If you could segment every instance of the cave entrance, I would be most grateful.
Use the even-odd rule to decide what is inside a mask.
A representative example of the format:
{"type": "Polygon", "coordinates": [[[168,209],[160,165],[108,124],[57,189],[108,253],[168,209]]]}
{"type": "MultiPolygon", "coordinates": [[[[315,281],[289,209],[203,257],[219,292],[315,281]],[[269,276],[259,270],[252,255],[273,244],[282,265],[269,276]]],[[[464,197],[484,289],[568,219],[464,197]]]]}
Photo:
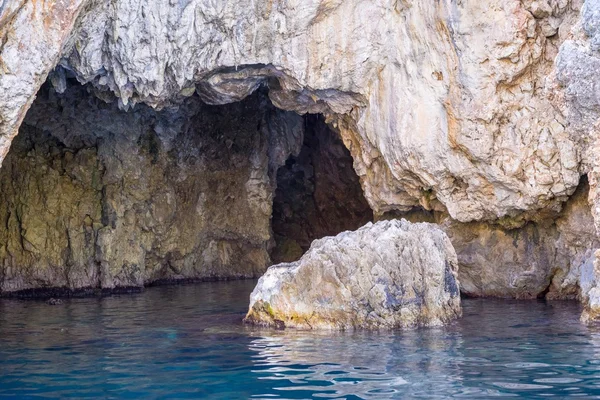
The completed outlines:
{"type": "Polygon", "coordinates": [[[343,231],[356,229],[373,219],[373,214],[363,194],[359,179],[354,170],[352,156],[341,140],[338,133],[333,131],[325,122],[322,115],[304,115],[304,138],[299,154],[290,156],[277,172],[277,183],[273,207],[272,227],[276,244],[271,255],[273,263],[296,261],[309,248],[313,240],[338,234],[343,231]]]}
{"type": "Polygon", "coordinates": [[[27,115],[0,171],[0,295],[52,289],[52,295],[61,295],[53,287],[69,293],[101,289],[111,291],[171,281],[252,278],[260,276],[271,263],[298,259],[314,239],[356,228],[373,218],[352,165],[352,158],[338,136],[319,115],[300,115],[273,107],[265,87],[241,101],[224,105],[206,105],[196,93],[174,108],[159,110],[140,104],[125,111],[114,98],[101,99],[104,95],[69,78],[59,93],[49,82],[43,86],[27,115]]]}

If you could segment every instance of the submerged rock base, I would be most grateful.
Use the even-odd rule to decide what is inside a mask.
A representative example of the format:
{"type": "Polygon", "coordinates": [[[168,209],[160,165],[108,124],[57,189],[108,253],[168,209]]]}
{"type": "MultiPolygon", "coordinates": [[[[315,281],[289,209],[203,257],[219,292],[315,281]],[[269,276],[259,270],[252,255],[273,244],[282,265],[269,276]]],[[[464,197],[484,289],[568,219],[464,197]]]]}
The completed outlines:
{"type": "Polygon", "coordinates": [[[434,225],[426,223],[411,224],[405,220],[390,220],[366,225],[356,231],[346,231],[334,237],[327,237],[314,242],[307,253],[297,262],[280,264],[270,267],[258,283],[250,298],[250,306],[245,322],[282,328],[351,330],[359,328],[372,329],[392,329],[442,325],[461,315],[459,284],[457,278],[457,256],[447,235],[434,225]]]}

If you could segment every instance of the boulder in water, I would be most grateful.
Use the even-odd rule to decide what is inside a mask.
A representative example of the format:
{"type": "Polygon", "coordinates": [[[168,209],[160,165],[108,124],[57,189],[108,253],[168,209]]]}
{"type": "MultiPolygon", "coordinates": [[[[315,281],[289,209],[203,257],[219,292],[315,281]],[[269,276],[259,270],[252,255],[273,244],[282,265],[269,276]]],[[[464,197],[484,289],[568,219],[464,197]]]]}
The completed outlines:
{"type": "Polygon", "coordinates": [[[356,231],[349,231],[314,241],[307,253],[297,262],[280,264],[270,267],[251,294],[249,311],[244,321],[250,323],[278,328],[321,329],[349,330],[354,329],[392,329],[442,325],[462,315],[457,276],[457,256],[447,235],[433,224],[423,223],[412,224],[405,220],[390,220],[366,225],[356,231]]]}
{"type": "Polygon", "coordinates": [[[51,298],[46,301],[46,303],[49,305],[59,305],[63,304],[62,300],[54,298],[51,298]]]}

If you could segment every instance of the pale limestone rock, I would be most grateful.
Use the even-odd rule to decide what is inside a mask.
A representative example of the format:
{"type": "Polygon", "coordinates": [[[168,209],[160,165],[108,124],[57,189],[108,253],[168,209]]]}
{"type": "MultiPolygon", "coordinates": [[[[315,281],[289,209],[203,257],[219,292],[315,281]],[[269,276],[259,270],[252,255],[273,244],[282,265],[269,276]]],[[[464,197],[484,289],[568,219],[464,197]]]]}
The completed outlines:
{"type": "MultiPolygon", "coordinates": [[[[38,88],[57,64],[49,79],[59,93],[65,89],[67,75],[94,86],[96,95],[107,100],[116,96],[123,110],[142,102],[159,108],[181,103],[196,92],[207,103],[218,104],[239,101],[264,84],[274,104],[289,111],[323,113],[332,127],[337,128],[351,152],[367,199],[377,215],[420,207],[447,215],[467,233],[453,235],[459,255],[472,253],[472,276],[481,268],[497,277],[497,293],[534,296],[549,280],[572,289],[579,266],[588,264],[596,238],[578,241],[576,234],[564,234],[551,220],[570,217],[560,207],[573,194],[583,174],[589,174],[591,212],[599,230],[600,220],[598,101],[600,1],[596,0],[465,0],[461,1],[359,0],[226,1],[72,0],[49,2],[22,0],[2,2],[0,13],[0,162],[4,156],[38,88]],[[510,269],[489,270],[485,265],[501,249],[508,249],[516,229],[516,244],[506,257],[510,269]],[[531,220],[544,239],[541,243],[524,237],[531,220]],[[568,257],[574,260],[569,271],[563,267],[568,257]],[[475,223],[471,230],[458,223],[475,223]],[[493,243],[501,243],[495,251],[488,250],[493,243]]],[[[205,257],[218,260],[219,245],[207,246],[205,257]]],[[[260,179],[248,181],[249,192],[260,192],[260,179]]],[[[473,289],[489,294],[483,281],[473,289]]]]}
{"type": "MultiPolygon", "coordinates": [[[[586,0],[582,8],[580,22],[573,27],[568,38],[561,47],[556,62],[556,75],[563,94],[554,101],[561,106],[562,113],[566,116],[571,137],[578,142],[582,161],[580,169],[587,174],[590,182],[589,202],[597,235],[600,234],[600,160],[598,156],[600,148],[600,99],[597,92],[600,67],[600,0],[586,0]]],[[[596,245],[585,266],[581,271],[581,295],[585,308],[581,319],[585,322],[591,322],[600,319],[600,254],[596,245]]]]}
{"type": "Polygon", "coordinates": [[[456,277],[457,261],[455,252],[447,236],[432,224],[423,223],[412,224],[405,220],[390,220],[366,225],[356,231],[346,231],[334,237],[328,237],[315,241],[307,253],[297,262],[280,264],[270,267],[259,281],[250,298],[250,306],[246,321],[254,324],[305,329],[387,329],[442,325],[461,315],[459,287],[456,277]]]}
{"type": "MultiPolygon", "coordinates": [[[[542,209],[556,210],[577,187],[580,171],[577,143],[564,130],[564,119],[548,99],[546,77],[551,71],[558,46],[574,21],[579,5],[578,1],[469,0],[460,2],[423,2],[382,0],[324,1],[226,1],[192,0],[184,2],[136,0],[90,1],[61,54],[60,45],[47,49],[43,64],[37,68],[43,78],[62,53],[61,65],[83,82],[90,82],[103,94],[114,92],[125,109],[140,101],[158,107],[178,102],[195,91],[212,104],[238,101],[263,84],[269,85],[271,98],[277,106],[291,111],[324,113],[340,131],[353,155],[368,200],[376,213],[409,209],[419,204],[428,209],[446,210],[457,221],[489,220],[524,213],[531,215],[542,209]]],[[[10,115],[3,120],[3,140],[7,144],[15,133],[19,121],[10,115]]],[[[29,103],[18,99],[10,103],[11,110],[25,111],[29,103]]],[[[32,33],[28,24],[15,24],[17,32],[32,33]]],[[[33,93],[38,87],[32,83],[22,82],[33,93]]],[[[61,87],[60,72],[51,79],[61,87]]],[[[10,79],[21,80],[18,69],[10,79]]],[[[31,16],[37,24],[44,15],[31,16]]]]}

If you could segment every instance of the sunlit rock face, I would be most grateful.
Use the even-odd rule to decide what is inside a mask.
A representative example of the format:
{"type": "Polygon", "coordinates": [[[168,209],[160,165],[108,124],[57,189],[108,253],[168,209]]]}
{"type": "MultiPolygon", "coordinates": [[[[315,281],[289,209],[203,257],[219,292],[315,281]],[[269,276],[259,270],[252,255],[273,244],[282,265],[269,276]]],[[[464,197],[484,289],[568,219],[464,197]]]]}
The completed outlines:
{"type": "Polygon", "coordinates": [[[245,320],[249,323],[284,328],[349,330],[356,329],[392,329],[442,325],[461,315],[459,285],[456,275],[458,266],[456,254],[448,237],[435,225],[424,223],[413,224],[404,220],[393,220],[367,224],[358,230],[344,232],[334,237],[328,237],[315,241],[307,253],[297,262],[280,264],[270,267],[258,283],[250,298],[250,308],[245,320]]]}
{"type": "MultiPolygon", "coordinates": [[[[600,50],[598,38],[598,26],[600,26],[600,3],[596,0],[585,0],[582,8],[579,23],[571,30],[570,34],[562,45],[556,61],[556,77],[564,94],[555,101],[560,105],[561,111],[566,116],[571,137],[581,142],[581,169],[587,171],[590,185],[589,202],[596,232],[600,234],[600,195],[599,186],[600,160],[598,156],[600,147],[600,133],[598,129],[600,118],[600,105],[597,92],[598,82],[598,71],[600,71],[600,50]]],[[[590,258],[581,283],[582,299],[586,308],[581,319],[588,322],[600,319],[600,252],[597,250],[590,258]]]]}
{"type": "MultiPolygon", "coordinates": [[[[74,26],[66,40],[56,32],[54,39],[63,45],[54,50],[54,59],[40,61],[38,82],[24,81],[14,88],[5,85],[6,94],[18,91],[34,95],[46,74],[52,70],[58,60],[82,82],[90,82],[100,93],[116,95],[124,108],[141,101],[158,108],[179,101],[196,91],[206,102],[217,104],[240,100],[267,81],[273,103],[282,109],[323,113],[338,126],[354,158],[355,167],[362,180],[367,200],[376,213],[420,206],[449,212],[450,217],[465,222],[557,210],[576,188],[580,177],[578,143],[565,132],[565,118],[549,100],[554,58],[563,39],[577,19],[579,1],[504,1],[420,2],[384,0],[368,1],[220,1],[196,0],[181,2],[136,0],[90,1],[79,7],[79,19],[65,15],[74,26]]],[[[37,23],[56,12],[45,4],[40,12],[29,0],[10,22],[18,32],[35,33],[36,24],[27,24],[20,20],[22,13],[37,23]]],[[[6,142],[16,130],[9,112],[3,114],[3,136],[6,142]]],[[[18,56],[22,63],[40,59],[39,50],[26,48],[18,56]]],[[[24,39],[8,36],[3,53],[24,44],[24,39]]],[[[56,70],[50,77],[60,89],[64,71],[56,70]]],[[[27,108],[27,101],[11,101],[11,110],[27,108]]],[[[23,71],[12,69],[15,81],[23,71]]],[[[71,0],[73,9],[80,3],[71,0]]]]}

